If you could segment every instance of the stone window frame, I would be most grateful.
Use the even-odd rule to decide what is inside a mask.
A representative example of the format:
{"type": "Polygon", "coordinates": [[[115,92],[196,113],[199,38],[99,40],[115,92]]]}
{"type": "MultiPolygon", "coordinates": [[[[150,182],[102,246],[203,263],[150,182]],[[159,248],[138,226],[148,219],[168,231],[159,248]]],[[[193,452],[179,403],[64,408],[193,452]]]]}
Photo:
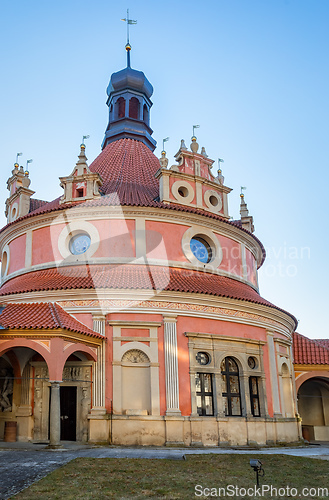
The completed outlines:
{"type": "Polygon", "coordinates": [[[84,262],[91,258],[97,250],[99,246],[100,242],[100,238],[99,233],[97,229],[92,223],[82,220],[77,220],[75,221],[71,221],[65,225],[60,234],[58,238],[58,249],[61,255],[65,261],[74,262],[78,261],[82,261],[84,262]],[[71,238],[75,236],[80,233],[87,233],[91,240],[90,246],[85,253],[75,255],[71,253],[69,247],[71,238]]]}
{"type": "Polygon", "coordinates": [[[223,254],[221,246],[218,238],[214,232],[202,226],[194,225],[187,229],[184,233],[181,241],[183,252],[187,260],[188,260],[195,266],[199,268],[212,270],[218,268],[221,263],[223,258],[223,254]],[[193,253],[190,246],[191,239],[197,236],[205,240],[209,245],[211,249],[212,255],[211,259],[208,263],[204,263],[198,260],[193,253]]]}
{"type": "Polygon", "coordinates": [[[205,191],[204,196],[204,202],[210,211],[214,213],[218,213],[222,210],[223,206],[223,201],[221,195],[216,191],[212,189],[209,189],[205,191]],[[212,196],[213,197],[217,199],[217,205],[213,205],[210,200],[212,196]]]}
{"type": "Polygon", "coordinates": [[[213,376],[211,373],[197,372],[196,371],[195,376],[199,375],[201,386],[201,391],[197,392],[196,390],[196,397],[201,395],[201,405],[202,403],[201,411],[201,415],[199,412],[198,415],[201,416],[214,416],[214,401],[213,380],[213,376]],[[205,399],[206,397],[210,397],[212,402],[212,413],[208,415],[205,411],[205,399]],[[206,375],[210,375],[211,391],[209,392],[205,391],[204,386],[204,376],[206,375]]]}
{"type": "Polygon", "coordinates": [[[10,214],[8,222],[10,223],[15,221],[19,216],[19,204],[20,203],[16,202],[15,203],[14,202],[10,208],[10,214]]]}
{"type": "Polygon", "coordinates": [[[8,244],[6,244],[3,249],[2,251],[1,264],[1,282],[8,274],[10,262],[10,249],[8,244]],[[6,265],[4,269],[3,268],[3,260],[4,256],[5,252],[7,256],[6,263],[6,265]]]}
{"type": "Polygon", "coordinates": [[[234,416],[234,419],[245,418],[259,418],[261,417],[253,417],[251,405],[249,382],[249,377],[254,376],[258,377],[258,383],[260,414],[262,419],[269,416],[268,412],[265,375],[263,360],[262,346],[267,344],[264,341],[213,334],[190,332],[185,332],[185,335],[188,339],[190,370],[191,410],[191,416],[200,418],[197,412],[196,397],[195,374],[200,371],[212,374],[213,392],[213,399],[214,417],[226,419],[230,419],[233,417],[225,415],[224,406],[224,401],[222,395],[222,384],[221,363],[225,357],[233,357],[237,364],[239,369],[241,403],[241,416],[234,416]],[[210,355],[210,364],[201,367],[196,360],[195,357],[198,351],[203,351],[210,355]],[[257,361],[257,368],[251,369],[248,365],[248,357],[254,356],[257,361]]]}
{"type": "Polygon", "coordinates": [[[186,204],[191,204],[195,196],[195,191],[192,185],[186,181],[182,180],[178,180],[173,183],[173,184],[171,188],[171,191],[175,199],[179,202],[188,205],[186,204]],[[182,196],[179,192],[181,188],[185,189],[187,192],[186,196],[182,196]]]}

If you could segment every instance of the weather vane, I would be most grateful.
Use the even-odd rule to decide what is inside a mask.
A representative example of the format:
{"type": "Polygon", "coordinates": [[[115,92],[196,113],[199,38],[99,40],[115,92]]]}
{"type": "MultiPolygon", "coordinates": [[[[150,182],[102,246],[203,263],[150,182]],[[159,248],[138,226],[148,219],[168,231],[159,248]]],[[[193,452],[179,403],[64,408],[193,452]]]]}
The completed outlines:
{"type": "Polygon", "coordinates": [[[165,142],[168,142],[169,141],[169,137],[167,137],[163,139],[163,152],[164,150],[164,146],[165,142]]]}
{"type": "Polygon", "coordinates": [[[129,18],[129,9],[127,9],[127,17],[120,20],[126,22],[127,26],[127,43],[128,47],[130,45],[129,38],[129,25],[132,25],[137,24],[137,20],[133,20],[129,18]]]}
{"type": "Polygon", "coordinates": [[[243,194],[244,196],[243,191],[247,189],[246,187],[241,186],[241,194],[243,197],[243,194]]]}
{"type": "Polygon", "coordinates": [[[224,159],[218,158],[218,167],[221,171],[221,163],[225,162],[224,161],[224,159]]]}
{"type": "Polygon", "coordinates": [[[82,144],[85,145],[85,142],[83,142],[91,136],[89,135],[84,135],[82,140],[82,144]]]}
{"type": "Polygon", "coordinates": [[[195,130],[196,128],[200,128],[200,125],[193,125],[193,137],[195,137],[195,130]]]}
{"type": "Polygon", "coordinates": [[[26,167],[25,174],[27,175],[29,174],[28,165],[33,162],[33,159],[29,159],[29,161],[28,159],[26,163],[26,167]]]}
{"type": "Polygon", "coordinates": [[[16,164],[18,164],[18,159],[21,155],[22,156],[23,153],[17,153],[16,158],[16,164]]]}

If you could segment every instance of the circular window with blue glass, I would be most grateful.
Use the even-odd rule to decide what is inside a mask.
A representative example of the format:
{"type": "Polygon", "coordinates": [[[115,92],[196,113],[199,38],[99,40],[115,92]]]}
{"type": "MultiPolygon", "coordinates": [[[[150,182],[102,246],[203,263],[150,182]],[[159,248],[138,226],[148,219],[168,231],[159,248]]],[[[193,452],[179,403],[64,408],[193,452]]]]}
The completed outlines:
{"type": "Polygon", "coordinates": [[[78,233],[71,238],[69,244],[69,249],[72,255],[79,255],[85,253],[90,247],[91,243],[91,239],[89,235],[85,233],[78,233]]]}
{"type": "Polygon", "coordinates": [[[207,241],[200,237],[196,236],[194,236],[190,241],[190,247],[193,254],[198,260],[199,261],[203,263],[209,263],[212,257],[212,251],[210,246],[207,242],[207,241]]]}

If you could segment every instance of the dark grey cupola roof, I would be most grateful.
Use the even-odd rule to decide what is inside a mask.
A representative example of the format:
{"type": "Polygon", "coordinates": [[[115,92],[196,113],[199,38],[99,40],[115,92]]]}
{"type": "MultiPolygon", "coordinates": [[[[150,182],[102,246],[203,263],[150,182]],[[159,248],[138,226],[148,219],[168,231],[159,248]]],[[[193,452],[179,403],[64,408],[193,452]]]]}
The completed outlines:
{"type": "Polygon", "coordinates": [[[149,99],[153,93],[153,87],[146,77],[143,72],[128,67],[124,69],[112,74],[107,90],[107,94],[109,97],[112,93],[119,92],[126,89],[135,90],[139,92],[144,93],[149,99]]]}
{"type": "Polygon", "coordinates": [[[146,77],[143,72],[131,68],[130,63],[130,53],[131,47],[128,42],[126,46],[127,54],[127,67],[117,72],[112,74],[107,90],[108,97],[107,102],[109,109],[109,120],[102,146],[103,149],[110,143],[120,139],[127,138],[143,142],[153,153],[156,146],[156,142],[152,137],[153,130],[150,127],[150,109],[152,105],[150,98],[153,93],[153,87],[146,77]]]}

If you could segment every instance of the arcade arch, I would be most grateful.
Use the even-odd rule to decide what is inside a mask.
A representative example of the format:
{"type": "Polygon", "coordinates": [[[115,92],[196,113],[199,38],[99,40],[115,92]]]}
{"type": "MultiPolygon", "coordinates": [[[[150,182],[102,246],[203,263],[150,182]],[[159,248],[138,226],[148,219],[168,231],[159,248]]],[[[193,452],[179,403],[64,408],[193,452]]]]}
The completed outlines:
{"type": "Polygon", "coordinates": [[[297,393],[298,399],[298,407],[302,422],[302,430],[304,439],[311,441],[329,441],[329,377],[312,377],[303,382],[300,386],[297,393]]]}

